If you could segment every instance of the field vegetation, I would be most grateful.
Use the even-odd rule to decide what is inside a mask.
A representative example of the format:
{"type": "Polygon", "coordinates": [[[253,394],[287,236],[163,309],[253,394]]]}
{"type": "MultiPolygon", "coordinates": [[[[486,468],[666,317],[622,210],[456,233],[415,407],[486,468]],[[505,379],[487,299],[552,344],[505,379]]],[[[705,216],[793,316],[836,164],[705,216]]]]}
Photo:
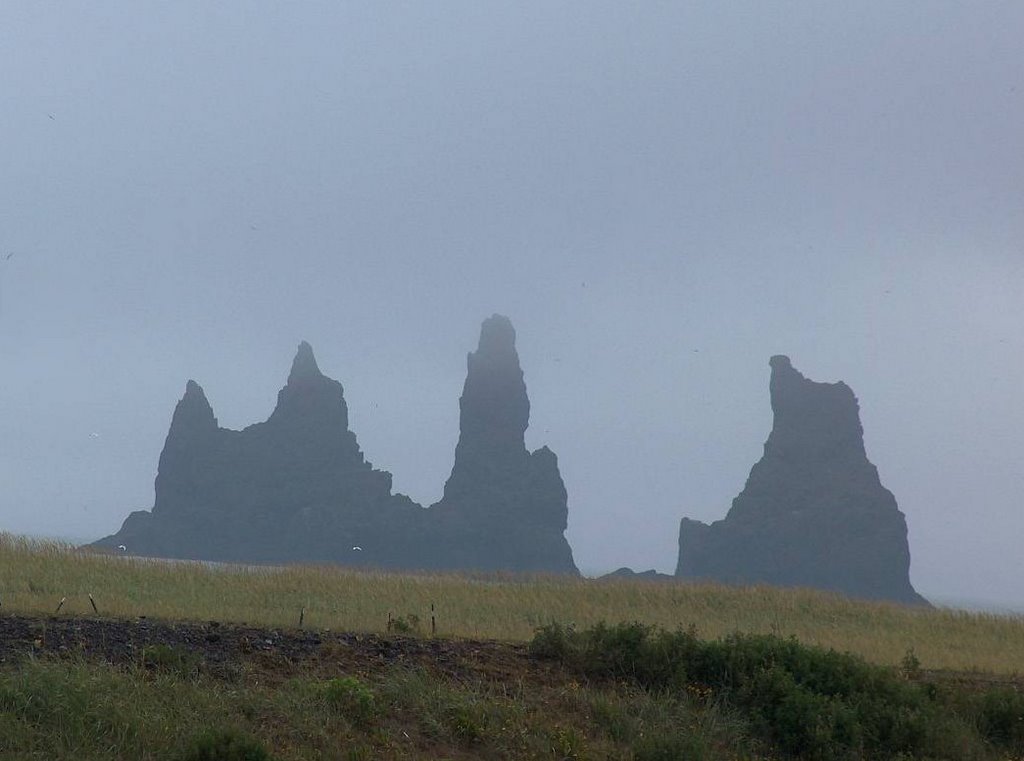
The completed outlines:
{"type": "Polygon", "coordinates": [[[620,759],[624,761],[735,761],[739,759],[941,759],[975,761],[1024,758],[1024,682],[1015,675],[1024,659],[1024,623],[1018,618],[860,603],[817,592],[638,581],[358,573],[330,568],[248,568],[156,562],[3,536],[0,544],[0,759],[169,759],[173,761],[289,761],[293,759],[620,759]],[[430,631],[431,603],[439,631],[430,631]]]}
{"type": "Polygon", "coordinates": [[[818,591],[624,580],[378,573],[326,567],[261,568],[158,561],[99,554],[59,543],[34,541],[0,534],[0,611],[52,615],[63,598],[62,614],[93,614],[90,593],[101,615],[128,618],[143,616],[176,620],[215,620],[283,627],[305,626],[320,629],[369,632],[387,631],[389,618],[402,630],[429,634],[432,604],[438,635],[526,642],[538,627],[554,622],[574,623],[580,629],[600,622],[635,621],[671,630],[693,627],[701,637],[716,638],[739,632],[797,638],[802,643],[851,652],[881,665],[897,665],[911,650],[926,670],[983,671],[996,674],[1024,673],[1024,618],[944,609],[916,609],[889,604],[862,602],[818,591]]]}

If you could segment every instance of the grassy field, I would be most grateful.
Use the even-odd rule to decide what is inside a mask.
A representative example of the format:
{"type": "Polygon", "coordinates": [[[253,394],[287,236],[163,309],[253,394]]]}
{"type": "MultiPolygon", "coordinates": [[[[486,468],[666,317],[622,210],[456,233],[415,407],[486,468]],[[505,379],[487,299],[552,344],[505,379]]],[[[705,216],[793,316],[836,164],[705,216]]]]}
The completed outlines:
{"type": "Polygon", "coordinates": [[[307,628],[370,632],[385,631],[389,615],[429,633],[432,603],[435,607],[438,635],[527,642],[537,627],[555,621],[587,626],[599,622],[638,621],[670,629],[693,626],[702,638],[715,638],[735,632],[796,636],[801,642],[856,653],[877,664],[896,665],[912,650],[924,669],[990,672],[996,674],[1024,673],[1024,618],[946,610],[912,609],[894,605],[865,603],[808,590],[782,590],[766,587],[736,588],[708,584],[660,583],[626,580],[602,581],[548,577],[479,577],[356,572],[324,567],[252,568],[212,567],[197,563],[167,563],[95,554],[57,543],[43,543],[0,534],[0,612],[52,615],[63,597],[62,615],[94,615],[87,595],[92,594],[102,616],[243,622],[274,627],[296,627],[302,610],[307,628]]]}

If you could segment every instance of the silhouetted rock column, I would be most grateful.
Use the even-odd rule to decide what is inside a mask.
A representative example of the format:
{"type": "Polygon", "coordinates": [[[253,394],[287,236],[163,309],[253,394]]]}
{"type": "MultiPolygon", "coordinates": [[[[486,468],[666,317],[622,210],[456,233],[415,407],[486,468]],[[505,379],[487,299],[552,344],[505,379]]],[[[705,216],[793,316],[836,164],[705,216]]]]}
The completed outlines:
{"type": "Polygon", "coordinates": [[[456,449],[454,467],[444,489],[444,499],[457,499],[467,495],[479,494],[482,484],[503,489],[509,479],[517,480],[524,475],[529,457],[523,439],[528,425],[530,406],[515,344],[515,331],[509,319],[495,314],[483,322],[478,350],[467,355],[467,376],[460,402],[460,435],[456,449]]]}
{"type": "Polygon", "coordinates": [[[770,396],[775,420],[761,460],[753,467],[746,484],[725,519],[708,525],[684,518],[680,526],[678,576],[713,579],[730,583],[761,583],[822,588],[865,598],[926,605],[908,581],[910,558],[905,519],[891,493],[881,485],[876,467],[866,457],[857,399],[846,383],[816,383],[802,376],[784,355],[771,358],[770,396]]]}
{"type": "Polygon", "coordinates": [[[467,375],[460,403],[460,435],[451,476],[445,485],[443,500],[434,507],[440,515],[444,532],[451,544],[443,549],[444,556],[456,559],[456,566],[465,568],[578,573],[564,534],[567,524],[567,496],[554,453],[545,446],[530,454],[525,447],[524,435],[528,426],[530,406],[515,344],[516,333],[507,316],[493,315],[482,324],[478,349],[467,356],[467,375]]]}
{"type": "Polygon", "coordinates": [[[154,512],[165,516],[193,512],[200,491],[198,485],[205,477],[211,452],[216,446],[216,438],[219,430],[217,421],[202,388],[194,380],[188,380],[185,393],[176,406],[160,458],[155,485],[156,493],[154,512]]]}

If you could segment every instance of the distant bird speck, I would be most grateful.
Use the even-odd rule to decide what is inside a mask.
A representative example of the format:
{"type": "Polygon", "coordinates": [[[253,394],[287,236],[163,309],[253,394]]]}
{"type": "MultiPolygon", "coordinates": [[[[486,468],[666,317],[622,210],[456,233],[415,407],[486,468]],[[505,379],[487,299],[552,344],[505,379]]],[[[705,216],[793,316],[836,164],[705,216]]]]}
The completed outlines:
{"type": "Polygon", "coordinates": [[[121,544],[122,545],[118,545],[118,549],[123,552],[126,552],[127,549],[125,545],[121,544]]]}
{"type": "Polygon", "coordinates": [[[50,120],[55,120],[55,118],[53,114],[49,114],[49,112],[47,115],[50,120]]]}
{"type": "Polygon", "coordinates": [[[359,546],[353,546],[352,549],[354,551],[362,551],[362,548],[359,546]]]}
{"type": "Polygon", "coordinates": [[[96,432],[93,432],[89,434],[90,438],[96,439],[100,438],[100,434],[96,432]]]}
{"type": "Polygon", "coordinates": [[[5,257],[5,261],[9,260],[13,257],[14,253],[13,252],[9,252],[5,257]]]}

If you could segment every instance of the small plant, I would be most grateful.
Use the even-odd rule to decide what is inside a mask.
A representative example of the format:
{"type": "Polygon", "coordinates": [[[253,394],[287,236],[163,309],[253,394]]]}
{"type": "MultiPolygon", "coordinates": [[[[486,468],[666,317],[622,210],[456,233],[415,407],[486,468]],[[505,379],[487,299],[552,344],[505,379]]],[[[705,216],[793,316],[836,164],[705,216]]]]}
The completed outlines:
{"type": "Polygon", "coordinates": [[[388,631],[400,634],[413,635],[419,634],[421,621],[419,616],[413,613],[409,613],[402,617],[397,617],[389,620],[388,625],[388,631]]]}
{"type": "Polygon", "coordinates": [[[914,651],[913,647],[909,647],[900,662],[901,671],[905,678],[910,679],[916,678],[920,675],[921,663],[914,651]]]}
{"type": "Polygon", "coordinates": [[[558,727],[551,735],[550,741],[552,753],[556,759],[578,761],[585,758],[585,745],[584,736],[573,727],[558,727]]]}
{"type": "Polygon", "coordinates": [[[376,716],[377,708],[375,697],[371,689],[354,676],[348,676],[330,680],[324,685],[323,692],[324,700],[338,710],[354,724],[361,726],[368,726],[376,716]]]}
{"type": "Polygon", "coordinates": [[[456,705],[451,707],[446,716],[446,722],[453,736],[468,744],[479,742],[484,738],[487,726],[486,717],[468,705],[456,705]]]}
{"type": "Polygon", "coordinates": [[[194,739],[190,747],[182,757],[182,761],[272,761],[272,757],[258,740],[244,733],[234,729],[213,729],[203,733],[194,739]]]}

